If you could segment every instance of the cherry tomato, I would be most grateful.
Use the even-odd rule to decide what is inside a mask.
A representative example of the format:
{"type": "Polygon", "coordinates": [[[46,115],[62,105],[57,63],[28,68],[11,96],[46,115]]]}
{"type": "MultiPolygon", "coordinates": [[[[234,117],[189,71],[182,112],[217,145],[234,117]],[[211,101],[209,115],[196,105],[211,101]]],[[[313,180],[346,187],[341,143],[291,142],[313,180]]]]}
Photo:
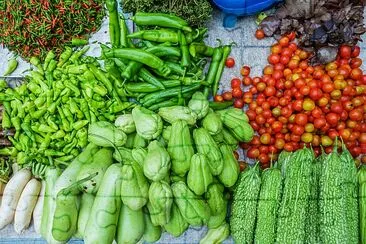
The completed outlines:
{"type": "Polygon", "coordinates": [[[249,66],[243,66],[240,71],[241,75],[244,76],[249,76],[251,70],[249,66]]]}
{"type": "Polygon", "coordinates": [[[259,149],[254,147],[250,148],[247,152],[247,156],[252,159],[254,159],[258,158],[258,157],[260,154],[259,149]]]}
{"type": "Polygon", "coordinates": [[[304,127],[298,125],[294,125],[292,131],[294,135],[296,135],[301,136],[304,132],[304,127]]]}
{"type": "Polygon", "coordinates": [[[293,152],[294,150],[294,148],[292,144],[290,143],[285,143],[284,148],[285,151],[289,152],[293,152]]]}
{"type": "Polygon", "coordinates": [[[317,101],[321,98],[322,98],[323,94],[321,90],[318,88],[313,88],[315,89],[311,89],[309,95],[312,100],[317,101]]]}
{"type": "Polygon", "coordinates": [[[222,96],[221,95],[217,95],[214,97],[214,101],[217,102],[223,102],[224,100],[222,96]]]}
{"type": "Polygon", "coordinates": [[[325,84],[324,82],[322,88],[323,92],[327,93],[331,93],[335,88],[335,85],[331,82],[326,82],[325,84]]]}
{"type": "Polygon", "coordinates": [[[331,112],[332,113],[328,113],[326,116],[326,119],[328,123],[332,126],[336,126],[339,120],[340,120],[340,116],[338,114],[331,112]]]}
{"type": "Polygon", "coordinates": [[[232,58],[230,57],[226,59],[225,64],[227,68],[231,68],[235,66],[235,60],[232,58]]]}
{"type": "Polygon", "coordinates": [[[235,98],[241,98],[243,95],[243,91],[239,88],[234,88],[232,91],[232,96],[235,98]]]}
{"type": "Polygon", "coordinates": [[[271,64],[276,64],[280,62],[280,56],[277,54],[270,54],[270,56],[268,58],[268,62],[271,64]]]}
{"type": "Polygon", "coordinates": [[[257,31],[256,29],[255,36],[258,40],[259,40],[263,39],[265,36],[265,34],[263,30],[262,29],[258,29],[257,31]]]}
{"type": "Polygon", "coordinates": [[[260,154],[258,158],[258,161],[259,159],[260,163],[265,164],[269,163],[270,160],[268,155],[266,154],[260,154]]]}
{"type": "Polygon", "coordinates": [[[294,122],[299,125],[301,126],[305,126],[307,124],[308,120],[308,119],[307,115],[300,113],[298,114],[296,114],[295,119],[295,121],[294,122]]]}
{"type": "Polygon", "coordinates": [[[342,45],[339,50],[339,54],[342,58],[349,59],[351,56],[352,52],[351,47],[346,45],[342,45]]]}
{"type": "Polygon", "coordinates": [[[242,81],[243,85],[248,86],[252,84],[252,79],[249,77],[247,76],[243,78],[242,81]]]}
{"type": "Polygon", "coordinates": [[[356,68],[352,69],[352,70],[350,74],[350,77],[355,80],[358,80],[362,78],[363,74],[361,69],[359,68],[356,68]]]}
{"type": "Polygon", "coordinates": [[[311,123],[307,123],[304,128],[306,132],[310,132],[308,133],[314,132],[315,128],[313,124],[311,123]]]}
{"type": "Polygon", "coordinates": [[[302,109],[304,109],[306,111],[311,111],[315,109],[315,104],[313,100],[309,99],[305,99],[303,103],[302,104],[302,109]]]}
{"type": "Polygon", "coordinates": [[[360,47],[358,46],[354,46],[352,51],[351,56],[353,58],[358,57],[360,53],[360,47]]]}
{"type": "Polygon", "coordinates": [[[323,118],[319,118],[315,120],[314,121],[314,127],[318,129],[319,129],[325,126],[326,124],[326,120],[323,118]]]}
{"type": "Polygon", "coordinates": [[[265,88],[264,93],[267,97],[270,97],[275,95],[276,94],[276,90],[275,87],[271,86],[269,86],[265,88]]]}
{"type": "Polygon", "coordinates": [[[224,92],[222,95],[223,99],[227,101],[231,101],[233,98],[232,93],[227,91],[228,92],[224,92]]]}
{"type": "Polygon", "coordinates": [[[238,78],[233,78],[231,81],[231,87],[234,88],[240,88],[241,84],[241,80],[238,78]]]}
{"type": "Polygon", "coordinates": [[[283,36],[285,37],[280,38],[279,43],[279,45],[283,47],[287,47],[289,44],[290,40],[287,36],[283,36]]]}
{"type": "Polygon", "coordinates": [[[361,67],[362,63],[362,59],[358,58],[354,58],[350,61],[350,65],[352,69],[358,68],[361,67]]]}
{"type": "Polygon", "coordinates": [[[272,123],[271,128],[272,126],[272,131],[277,133],[281,131],[283,127],[283,124],[279,121],[274,121],[276,122],[272,123]]]}
{"type": "Polygon", "coordinates": [[[356,108],[356,109],[351,110],[349,113],[349,118],[354,121],[361,121],[363,118],[363,114],[361,109],[356,108]]]}
{"type": "Polygon", "coordinates": [[[282,56],[280,57],[280,61],[283,65],[287,65],[290,61],[290,57],[288,56],[282,56]]]}
{"type": "Polygon", "coordinates": [[[292,109],[296,111],[301,111],[303,108],[303,101],[301,100],[297,100],[293,102],[292,105],[292,109]]]}
{"type": "Polygon", "coordinates": [[[235,99],[233,107],[234,105],[235,108],[239,108],[240,109],[244,107],[244,101],[241,99],[235,99]]]}

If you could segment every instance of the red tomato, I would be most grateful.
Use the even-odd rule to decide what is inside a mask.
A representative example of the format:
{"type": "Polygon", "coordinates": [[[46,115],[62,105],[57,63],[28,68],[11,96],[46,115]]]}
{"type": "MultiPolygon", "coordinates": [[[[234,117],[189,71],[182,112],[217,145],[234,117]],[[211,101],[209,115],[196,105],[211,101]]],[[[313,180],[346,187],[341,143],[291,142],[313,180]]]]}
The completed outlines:
{"type": "Polygon", "coordinates": [[[349,118],[352,120],[357,121],[361,121],[363,118],[363,112],[362,110],[357,108],[358,109],[353,109],[353,110],[349,112],[349,118]]]}
{"type": "Polygon", "coordinates": [[[279,45],[283,47],[287,47],[289,44],[290,40],[287,36],[283,36],[285,37],[280,38],[279,43],[279,45]]]}
{"type": "Polygon", "coordinates": [[[326,119],[328,123],[332,126],[336,126],[339,120],[340,120],[340,116],[338,114],[331,112],[332,113],[328,113],[326,116],[326,119]]]}
{"type": "Polygon", "coordinates": [[[301,126],[305,126],[307,124],[308,120],[308,119],[307,115],[300,113],[298,114],[296,114],[295,119],[295,123],[301,126]]]}
{"type": "Polygon", "coordinates": [[[339,54],[342,58],[349,59],[351,56],[352,51],[351,47],[346,45],[342,45],[339,50],[339,54]]]}
{"type": "Polygon", "coordinates": [[[304,132],[304,127],[298,125],[294,125],[292,131],[294,135],[296,135],[301,136],[304,132]]]}
{"type": "Polygon", "coordinates": [[[240,88],[241,84],[241,80],[238,78],[233,78],[231,81],[231,87],[234,88],[240,88]]]}
{"type": "Polygon", "coordinates": [[[243,85],[248,86],[252,84],[252,79],[249,77],[247,76],[243,78],[242,81],[243,85]]]}
{"type": "Polygon", "coordinates": [[[303,101],[301,100],[297,100],[293,102],[292,105],[292,109],[296,111],[302,111],[303,107],[303,101]]]}
{"type": "Polygon", "coordinates": [[[264,91],[264,94],[268,97],[274,96],[276,94],[276,90],[275,87],[271,86],[267,86],[264,91]]]}
{"type": "Polygon", "coordinates": [[[280,61],[280,56],[277,54],[270,54],[268,58],[268,61],[269,63],[274,65],[275,64],[279,63],[280,61]]]}
{"type": "Polygon", "coordinates": [[[272,131],[277,133],[281,131],[283,127],[283,125],[280,121],[276,121],[270,126],[272,127],[272,131]]]}
{"type": "Polygon", "coordinates": [[[224,100],[222,96],[221,95],[217,95],[214,97],[214,101],[217,102],[223,102],[224,100]]]}
{"type": "Polygon", "coordinates": [[[314,122],[314,127],[318,129],[319,129],[326,125],[326,120],[323,118],[317,118],[319,119],[315,119],[314,122]]]}
{"type": "Polygon", "coordinates": [[[264,164],[268,164],[270,160],[269,156],[266,154],[260,154],[258,158],[258,159],[260,162],[260,163],[264,164]]]}
{"type": "Polygon", "coordinates": [[[353,58],[358,57],[360,53],[360,47],[358,46],[354,46],[352,51],[351,56],[353,58]]]}
{"type": "Polygon", "coordinates": [[[331,111],[338,114],[342,114],[343,110],[344,112],[342,104],[338,102],[335,103],[334,102],[331,106],[331,111]]]}
{"type": "Polygon", "coordinates": [[[249,76],[251,70],[249,66],[243,66],[240,71],[241,75],[244,76],[249,76]]]}
{"type": "Polygon", "coordinates": [[[252,159],[254,159],[258,158],[258,157],[260,154],[259,149],[254,147],[250,148],[247,152],[247,156],[252,159]]]}
{"type": "Polygon", "coordinates": [[[239,108],[240,109],[244,107],[244,101],[241,99],[235,99],[233,107],[234,105],[235,108],[239,108]]]}
{"type": "Polygon", "coordinates": [[[226,59],[225,64],[227,68],[231,68],[234,67],[235,63],[235,60],[232,58],[230,57],[226,59]]]}
{"type": "Polygon", "coordinates": [[[309,95],[312,100],[317,101],[321,98],[322,98],[323,94],[321,90],[318,88],[313,88],[315,89],[311,89],[309,95]]]}
{"type": "Polygon", "coordinates": [[[256,119],[254,118],[258,115],[255,113],[255,111],[249,109],[249,110],[246,111],[246,115],[247,115],[250,121],[252,121],[256,119]]]}
{"type": "Polygon", "coordinates": [[[352,60],[351,58],[350,65],[352,69],[359,68],[362,64],[362,59],[358,58],[353,58],[352,60]]]}
{"type": "Polygon", "coordinates": [[[258,40],[259,40],[263,39],[265,36],[265,34],[263,30],[259,29],[257,31],[256,29],[255,36],[258,40]]]}
{"type": "Polygon", "coordinates": [[[283,56],[283,54],[280,58],[280,62],[284,65],[287,65],[289,63],[290,59],[290,57],[288,56],[283,56]]]}
{"type": "Polygon", "coordinates": [[[352,70],[350,76],[352,79],[357,80],[361,79],[363,75],[362,70],[359,68],[355,68],[353,69],[352,70]]]}
{"type": "Polygon", "coordinates": [[[294,148],[292,144],[290,143],[285,143],[284,148],[285,151],[289,152],[293,152],[294,150],[294,148]]]}
{"type": "Polygon", "coordinates": [[[227,101],[231,101],[233,97],[231,92],[227,92],[229,91],[225,92],[222,94],[223,99],[227,101]]]}
{"type": "Polygon", "coordinates": [[[243,96],[243,92],[240,88],[240,87],[238,88],[234,88],[232,91],[232,96],[235,98],[241,98],[243,96]]]}

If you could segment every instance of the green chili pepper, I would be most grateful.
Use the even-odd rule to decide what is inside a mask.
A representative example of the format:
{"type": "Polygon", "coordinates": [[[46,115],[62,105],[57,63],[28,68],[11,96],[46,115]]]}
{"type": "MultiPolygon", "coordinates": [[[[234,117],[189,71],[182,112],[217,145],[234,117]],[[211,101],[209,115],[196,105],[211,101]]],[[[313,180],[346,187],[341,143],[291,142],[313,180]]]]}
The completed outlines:
{"type": "Polygon", "coordinates": [[[43,75],[44,73],[43,67],[41,63],[41,62],[38,57],[33,56],[33,57],[30,58],[29,62],[39,70],[37,71],[43,75]]]}
{"type": "Polygon", "coordinates": [[[87,120],[80,120],[76,122],[73,124],[73,128],[76,130],[79,130],[88,124],[90,122],[87,120]]]}
{"type": "Polygon", "coordinates": [[[39,151],[42,151],[48,148],[51,142],[51,133],[47,133],[46,137],[45,137],[43,142],[41,144],[39,148],[39,151]]]}
{"type": "Polygon", "coordinates": [[[9,141],[11,141],[12,145],[19,151],[22,151],[23,150],[21,145],[18,141],[11,137],[8,137],[9,141]]]}
{"type": "Polygon", "coordinates": [[[23,121],[23,124],[22,122],[21,127],[28,137],[34,142],[36,141],[35,138],[35,137],[31,129],[31,128],[30,124],[23,121]]]}
{"type": "Polygon", "coordinates": [[[48,115],[50,116],[47,116],[47,123],[53,130],[57,131],[59,129],[57,125],[53,120],[52,116],[48,115]]]}
{"type": "MultiPolygon", "coordinates": [[[[63,149],[63,152],[67,154],[70,153],[73,148],[76,147],[77,143],[77,139],[75,138],[74,138],[71,143],[67,144],[63,149]]],[[[61,156],[63,156],[62,154],[61,156]]]]}
{"type": "Polygon", "coordinates": [[[212,57],[214,52],[214,48],[211,47],[206,45],[203,43],[198,43],[194,42],[196,43],[191,43],[189,47],[189,51],[192,56],[193,57],[197,57],[197,53],[198,54],[208,57],[212,57]]]}
{"type": "Polygon", "coordinates": [[[3,74],[3,76],[7,76],[13,73],[16,69],[18,65],[18,63],[16,59],[14,58],[13,58],[8,61],[8,65],[6,70],[3,74]]]}
{"type": "Polygon", "coordinates": [[[83,46],[88,44],[89,43],[87,39],[73,38],[72,37],[71,44],[73,46],[83,46]]]}
{"type": "Polygon", "coordinates": [[[78,131],[76,134],[76,138],[78,139],[78,143],[77,145],[82,148],[85,148],[87,146],[88,142],[88,132],[87,128],[84,127],[79,130],[78,131]]]}
{"type": "Polygon", "coordinates": [[[47,94],[43,94],[41,95],[37,98],[36,99],[34,102],[34,103],[38,109],[39,108],[42,107],[45,103],[46,102],[46,98],[47,94]]]}
{"type": "MultiPolygon", "coordinates": [[[[72,160],[76,157],[73,155],[65,155],[67,156],[63,156],[56,159],[57,160],[65,162],[67,162],[72,160]]],[[[79,151],[77,149],[77,151],[79,155],[79,151]]]]}
{"type": "Polygon", "coordinates": [[[43,108],[41,108],[33,113],[32,112],[31,116],[33,119],[38,119],[42,117],[47,111],[47,109],[45,105],[43,108]]]}
{"type": "Polygon", "coordinates": [[[176,16],[171,15],[167,14],[157,13],[145,13],[137,12],[132,18],[133,21],[139,26],[156,26],[172,28],[179,29],[187,32],[191,32],[192,30],[188,25],[188,23],[184,20],[176,16]]]}
{"type": "Polygon", "coordinates": [[[33,93],[37,95],[41,93],[42,93],[42,91],[41,87],[33,82],[29,82],[27,85],[27,88],[33,93]]]}
{"type": "Polygon", "coordinates": [[[90,112],[89,111],[89,107],[87,101],[85,99],[81,99],[79,100],[80,106],[80,108],[86,119],[90,122],[91,122],[90,112]]]}
{"type": "Polygon", "coordinates": [[[179,75],[184,76],[186,71],[185,70],[183,67],[178,64],[174,62],[166,61],[165,60],[165,64],[171,69],[172,73],[178,74],[179,75]]]}
{"type": "Polygon", "coordinates": [[[47,53],[45,60],[44,59],[43,70],[46,71],[51,60],[52,60],[56,57],[55,53],[51,50],[47,53]]]}
{"type": "Polygon", "coordinates": [[[164,107],[168,107],[173,106],[178,104],[178,100],[177,98],[174,98],[167,100],[153,105],[147,108],[150,110],[155,111],[159,109],[160,108],[164,107]]]}
{"type": "Polygon", "coordinates": [[[124,18],[122,17],[120,18],[119,18],[120,36],[120,46],[123,47],[130,47],[130,44],[131,42],[127,37],[129,30],[128,32],[128,28],[124,18]]]}
{"type": "MultiPolygon", "coordinates": [[[[149,92],[153,92],[161,90],[162,89],[154,85],[147,83],[126,83],[125,86],[125,88],[128,92],[137,93],[149,92]]],[[[180,83],[179,81],[178,86],[180,83]]]]}
{"type": "Polygon", "coordinates": [[[135,38],[152,41],[155,42],[167,42],[178,43],[179,41],[178,33],[174,31],[170,30],[142,30],[144,31],[135,32],[129,35],[128,34],[128,38],[135,38]]]}
{"type": "Polygon", "coordinates": [[[159,80],[152,74],[146,69],[144,68],[142,68],[140,72],[140,76],[143,81],[151,84],[160,88],[161,89],[165,89],[164,85],[162,84],[160,80],[159,80]]]}
{"type": "Polygon", "coordinates": [[[52,134],[51,138],[52,140],[61,139],[65,137],[66,133],[62,130],[58,130],[58,131],[53,134],[52,134]]]}
{"type": "Polygon", "coordinates": [[[181,49],[182,57],[181,62],[181,66],[185,67],[185,68],[189,66],[191,62],[190,61],[190,55],[189,50],[187,45],[187,41],[185,35],[180,31],[178,31],[179,41],[181,49]]]}
{"type": "Polygon", "coordinates": [[[97,117],[93,111],[90,111],[90,122],[93,123],[97,122],[97,117]]]}
{"type": "Polygon", "coordinates": [[[15,129],[15,131],[14,138],[17,139],[18,139],[20,133],[21,127],[21,122],[20,118],[16,116],[16,117],[11,118],[11,122],[15,129]]]}
{"type": "Polygon", "coordinates": [[[90,46],[85,46],[85,47],[78,51],[73,53],[69,59],[69,61],[75,64],[79,63],[78,62],[78,61],[82,55],[83,55],[89,50],[90,46]]]}
{"type": "Polygon", "coordinates": [[[17,150],[15,147],[8,147],[6,148],[1,148],[0,151],[0,155],[5,156],[10,156],[14,157],[16,156],[18,151],[17,150]]]}
{"type": "Polygon", "coordinates": [[[10,115],[11,111],[11,107],[10,102],[6,101],[4,101],[3,104],[4,109],[2,115],[2,128],[7,129],[11,128],[12,126],[10,115]]]}
{"type": "Polygon", "coordinates": [[[59,60],[57,66],[57,67],[61,68],[68,60],[71,56],[73,52],[71,48],[67,46],[66,46],[64,51],[60,54],[59,60]]]}
{"type": "Polygon", "coordinates": [[[71,131],[70,123],[69,122],[66,118],[61,107],[57,106],[57,110],[59,114],[61,119],[62,125],[63,130],[67,132],[71,131]]]}
{"type": "Polygon", "coordinates": [[[60,157],[65,155],[65,153],[63,152],[58,151],[50,149],[48,149],[44,151],[44,155],[47,156],[53,156],[60,157]]]}
{"type": "Polygon", "coordinates": [[[142,63],[149,67],[150,67],[157,70],[165,76],[169,75],[170,71],[170,70],[160,58],[144,50],[128,48],[123,48],[119,49],[112,49],[105,53],[106,58],[119,58],[126,59],[142,63]]]}
{"type": "Polygon", "coordinates": [[[120,46],[121,30],[120,32],[119,19],[117,1],[115,0],[107,0],[106,2],[106,6],[108,10],[109,14],[109,24],[110,40],[113,48],[114,47],[118,47],[120,46]]]}
{"type": "Polygon", "coordinates": [[[57,106],[59,106],[59,105],[61,102],[62,101],[61,98],[58,98],[57,100],[50,105],[47,109],[47,110],[50,114],[54,114],[56,110],[57,106]]]}
{"type": "Polygon", "coordinates": [[[201,85],[199,84],[196,84],[188,86],[182,87],[176,87],[168,89],[161,91],[151,93],[147,95],[142,99],[139,101],[144,104],[145,107],[148,107],[155,103],[157,99],[164,99],[164,98],[177,96],[180,92],[185,93],[199,89],[201,85]]]}
{"type": "Polygon", "coordinates": [[[94,65],[92,64],[88,64],[89,68],[96,78],[103,83],[106,88],[107,88],[108,92],[111,92],[113,88],[113,87],[112,83],[111,83],[103,72],[94,65]]]}
{"type": "Polygon", "coordinates": [[[83,64],[79,65],[71,65],[67,67],[67,72],[71,74],[81,74],[85,73],[88,69],[88,66],[86,64],[83,64]]]}
{"type": "Polygon", "coordinates": [[[64,104],[62,107],[62,110],[66,118],[70,123],[71,125],[74,121],[73,114],[71,112],[69,108],[69,105],[68,104],[64,104]]]}
{"type": "Polygon", "coordinates": [[[218,88],[219,86],[220,80],[222,76],[224,69],[226,60],[230,54],[231,50],[231,45],[227,45],[223,47],[223,53],[222,58],[220,62],[216,71],[216,74],[212,90],[213,91],[213,95],[214,97],[217,93],[218,88]]]}
{"type": "Polygon", "coordinates": [[[108,91],[104,86],[96,85],[93,87],[93,91],[101,96],[104,96],[108,94],[108,91]]]}
{"type": "Polygon", "coordinates": [[[55,130],[49,126],[44,124],[41,124],[38,128],[38,129],[40,132],[49,133],[53,133],[57,131],[55,130]]]}
{"type": "MultiPolygon", "coordinates": [[[[209,69],[206,79],[206,80],[210,86],[214,84],[218,68],[219,68],[221,60],[222,60],[223,52],[222,48],[220,47],[216,48],[215,47],[211,63],[209,69]]],[[[205,96],[208,96],[209,94],[209,88],[207,87],[205,87],[204,92],[205,96]]]]}

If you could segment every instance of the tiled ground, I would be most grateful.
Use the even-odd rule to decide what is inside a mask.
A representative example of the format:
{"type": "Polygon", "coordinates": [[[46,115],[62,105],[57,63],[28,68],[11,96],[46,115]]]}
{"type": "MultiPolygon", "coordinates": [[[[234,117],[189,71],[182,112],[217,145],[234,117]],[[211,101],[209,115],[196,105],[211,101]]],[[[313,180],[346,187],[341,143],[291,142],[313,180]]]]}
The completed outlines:
{"type": "MultiPolygon", "coordinates": [[[[264,40],[259,41],[254,38],[254,33],[256,29],[256,25],[253,17],[242,18],[238,21],[236,29],[230,30],[225,30],[222,26],[223,15],[216,11],[209,25],[209,37],[207,41],[209,45],[217,45],[216,39],[220,39],[224,43],[236,42],[237,46],[233,48],[231,55],[236,60],[236,64],[234,68],[225,70],[220,87],[222,89],[228,89],[231,79],[239,74],[240,67],[245,64],[251,66],[252,70],[252,76],[259,75],[266,62],[267,57],[269,53],[269,47],[274,41],[268,38],[264,40]]],[[[43,243],[31,229],[27,231],[22,235],[23,239],[18,239],[22,236],[16,235],[13,231],[13,227],[10,226],[4,230],[0,231],[0,243],[7,243],[11,244],[18,243],[43,243]]],[[[179,244],[198,243],[201,238],[205,233],[205,229],[189,229],[184,235],[177,239],[172,238],[170,235],[164,234],[159,242],[163,244],[179,244]]],[[[96,40],[102,41],[109,37],[106,33],[106,22],[103,27],[98,33],[93,36],[91,41],[96,40]]],[[[4,61],[11,57],[10,53],[0,47],[0,60],[4,61]]],[[[27,63],[22,62],[19,66],[14,75],[20,74],[30,67],[27,63]]],[[[88,54],[99,55],[99,50],[96,44],[94,44],[88,54]]],[[[366,43],[361,43],[362,52],[361,58],[366,61],[366,43]]],[[[6,67],[6,63],[0,63],[0,74],[2,74],[6,67]]],[[[76,240],[71,243],[81,243],[76,240]]],[[[224,243],[233,243],[229,240],[224,243]]],[[[364,63],[363,71],[366,67],[364,63]]]]}

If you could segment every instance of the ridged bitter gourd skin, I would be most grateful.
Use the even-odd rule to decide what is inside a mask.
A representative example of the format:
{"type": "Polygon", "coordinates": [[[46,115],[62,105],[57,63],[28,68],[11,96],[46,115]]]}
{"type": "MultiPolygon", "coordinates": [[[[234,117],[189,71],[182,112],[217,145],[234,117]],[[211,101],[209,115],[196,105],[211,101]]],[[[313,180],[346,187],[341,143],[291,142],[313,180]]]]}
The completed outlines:
{"type": "Polygon", "coordinates": [[[320,234],[322,243],[351,243],[347,234],[346,207],[345,199],[343,196],[343,187],[342,189],[343,175],[342,162],[337,152],[333,152],[327,156],[323,162],[322,172],[320,179],[319,206],[320,206],[320,234]]]}
{"type": "Polygon", "coordinates": [[[359,195],[359,212],[360,224],[360,228],[361,244],[366,244],[366,166],[361,166],[361,167],[358,173],[358,177],[359,195]]]}
{"type": "Polygon", "coordinates": [[[316,244],[320,243],[320,223],[319,200],[319,180],[321,172],[322,167],[322,163],[325,155],[323,154],[313,161],[311,168],[312,171],[310,179],[311,183],[310,190],[310,194],[308,212],[308,216],[306,220],[306,224],[305,231],[306,236],[305,241],[310,244],[316,244]]]}
{"type": "Polygon", "coordinates": [[[345,146],[343,144],[343,149],[340,157],[343,167],[344,176],[343,180],[343,188],[346,205],[346,217],[349,237],[350,243],[359,243],[359,233],[358,198],[358,191],[357,172],[357,168],[354,160],[352,156],[345,146]]]}
{"type": "Polygon", "coordinates": [[[255,234],[255,238],[254,243],[261,244],[272,244],[275,242],[276,234],[276,224],[278,208],[280,203],[281,197],[282,179],[281,170],[277,168],[273,167],[263,171],[262,176],[262,183],[258,202],[257,211],[257,220],[255,234]]]}
{"type": "Polygon", "coordinates": [[[258,165],[248,169],[241,173],[240,177],[234,191],[234,195],[231,212],[230,224],[232,236],[235,242],[239,244],[249,244],[253,243],[254,236],[256,215],[257,203],[259,195],[261,182],[260,174],[258,165]]]}
{"type": "Polygon", "coordinates": [[[289,243],[304,243],[305,239],[305,226],[307,214],[310,191],[310,186],[311,164],[314,159],[313,153],[310,149],[304,148],[306,149],[299,150],[294,153],[290,162],[286,164],[285,176],[283,184],[283,193],[280,206],[278,213],[276,243],[284,244],[289,243]]]}

